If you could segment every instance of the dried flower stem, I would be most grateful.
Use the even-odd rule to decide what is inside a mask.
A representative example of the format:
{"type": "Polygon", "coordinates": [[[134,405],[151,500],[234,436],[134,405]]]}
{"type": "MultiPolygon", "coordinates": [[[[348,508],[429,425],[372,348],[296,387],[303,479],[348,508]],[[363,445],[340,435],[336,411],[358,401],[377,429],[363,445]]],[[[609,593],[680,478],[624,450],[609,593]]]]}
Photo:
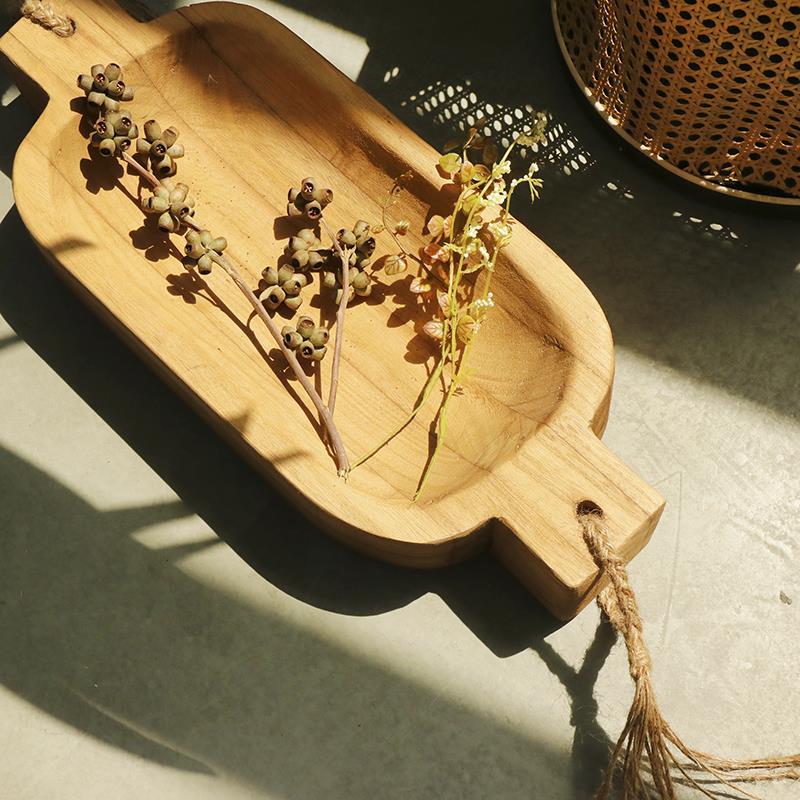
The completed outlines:
{"type": "MultiPolygon", "coordinates": [[[[413,499],[418,500],[426,486],[447,435],[450,402],[463,383],[465,366],[476,333],[487,311],[493,304],[490,288],[498,254],[510,239],[510,200],[516,186],[525,183],[530,187],[532,200],[536,198],[541,181],[533,177],[533,166],[524,177],[512,180],[508,187],[504,176],[511,170],[510,155],[515,145],[534,143],[541,135],[542,119],[538,118],[532,135],[520,136],[509,144],[503,155],[489,167],[480,164],[480,171],[469,162],[466,152],[474,142],[478,130],[472,131],[459,156],[453,154],[441,157],[440,167],[462,186],[449,220],[442,220],[432,243],[433,251],[424,251],[437,260],[442,252],[447,252],[448,275],[442,280],[423,262],[422,267],[445,288],[437,293],[441,319],[434,320],[433,335],[441,336],[440,351],[426,383],[408,417],[385,440],[356,462],[355,466],[362,464],[387,444],[414,419],[431,394],[435,385],[441,380],[443,397],[435,417],[435,443],[424,468],[413,499]],[[494,222],[483,219],[481,213],[486,208],[497,208],[498,219],[494,222]],[[480,294],[476,299],[476,285],[468,280],[479,271],[483,273],[480,294]],[[440,241],[443,231],[447,238],[440,241]]],[[[384,224],[403,252],[402,244],[386,222],[386,211],[391,205],[397,189],[395,184],[384,207],[384,224]]]]}
{"type": "Polygon", "coordinates": [[[415,418],[430,396],[432,390],[435,385],[442,375],[444,364],[443,360],[439,359],[435,365],[410,413],[397,428],[396,428],[380,443],[353,464],[353,470],[371,458],[384,447],[388,444],[408,426],[415,418]]]}
{"type": "MultiPolygon", "coordinates": [[[[325,430],[327,439],[335,455],[339,476],[346,476],[351,468],[342,438],[334,422],[332,412],[325,404],[301,366],[294,352],[285,345],[279,329],[262,304],[226,257],[218,254],[212,254],[212,259],[222,267],[248,300],[257,314],[262,320],[275,340],[287,361],[317,410],[325,430]]],[[[192,223],[190,227],[195,227],[192,223]]]]}
{"type": "Polygon", "coordinates": [[[333,357],[331,370],[329,394],[327,408],[332,418],[334,412],[338,388],[342,345],[344,337],[344,326],[346,310],[350,297],[349,266],[351,251],[343,249],[326,222],[321,217],[321,225],[331,240],[342,264],[341,272],[342,294],[336,315],[336,327],[333,357]]]}
{"type": "Polygon", "coordinates": [[[155,175],[144,167],[125,151],[122,151],[120,155],[123,160],[130,166],[148,183],[154,188],[160,187],[160,181],[155,175]]]}
{"type": "MultiPolygon", "coordinates": [[[[230,261],[223,255],[212,253],[212,258],[226,273],[237,287],[244,295],[275,340],[293,372],[308,395],[320,415],[320,420],[335,457],[339,476],[346,476],[351,468],[342,438],[333,420],[332,410],[325,406],[324,402],[300,364],[294,352],[285,345],[280,331],[274,321],[258,298],[230,261]]],[[[128,164],[147,182],[155,188],[161,185],[153,173],[143,167],[124,150],[121,155],[124,161],[128,164]]],[[[202,226],[190,217],[185,216],[180,219],[188,227],[197,231],[203,230],[202,226]]]]}

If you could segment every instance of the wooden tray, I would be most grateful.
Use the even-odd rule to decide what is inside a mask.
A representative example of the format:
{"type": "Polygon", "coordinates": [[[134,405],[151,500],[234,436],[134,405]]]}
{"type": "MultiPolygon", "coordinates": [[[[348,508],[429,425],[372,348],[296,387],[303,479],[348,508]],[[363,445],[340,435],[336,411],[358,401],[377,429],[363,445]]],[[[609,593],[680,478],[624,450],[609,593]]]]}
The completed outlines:
{"type": "MultiPolygon", "coordinates": [[[[228,254],[255,283],[262,267],[278,259],[285,235],[285,193],[304,175],[313,174],[335,190],[335,201],[325,214],[335,229],[358,218],[379,222],[379,204],[394,177],[410,169],[417,175],[395,211],[418,231],[430,209],[443,210],[435,151],[281,24],[252,8],[222,2],[187,7],[146,25],[135,22],[109,0],[61,2],[78,25],[75,35],[65,40],[23,19],[0,40],[0,49],[25,95],[44,110],[16,155],[13,176],[17,206],[33,238],[58,271],[115,330],[273,483],[326,531],[365,553],[402,565],[437,568],[488,547],[559,618],[573,617],[599,589],[598,573],[582,542],[574,511],[579,500],[591,499],[605,509],[615,544],[627,560],[645,544],[662,510],[662,498],[599,443],[608,412],[613,373],[613,345],[605,316],[585,286],[547,246],[520,225],[498,266],[494,288],[497,304],[471,352],[472,380],[452,407],[449,437],[421,502],[410,501],[428,453],[430,425],[436,402],[376,457],[341,481],[319,438],[313,414],[285,372],[273,341],[220,269],[203,282],[194,281],[162,239],[146,231],[135,199],[137,180],[115,160],[92,157],[78,128],[81,106],[74,79],[96,62],[118,61],[137,93],[131,108],[136,119],[155,118],[178,127],[187,150],[178,172],[198,197],[197,218],[229,240],[228,254]]],[[[350,308],[336,418],[352,458],[364,453],[403,420],[424,383],[433,352],[419,335],[421,324],[408,291],[409,277],[385,278],[384,300],[358,304],[350,308]]]]}

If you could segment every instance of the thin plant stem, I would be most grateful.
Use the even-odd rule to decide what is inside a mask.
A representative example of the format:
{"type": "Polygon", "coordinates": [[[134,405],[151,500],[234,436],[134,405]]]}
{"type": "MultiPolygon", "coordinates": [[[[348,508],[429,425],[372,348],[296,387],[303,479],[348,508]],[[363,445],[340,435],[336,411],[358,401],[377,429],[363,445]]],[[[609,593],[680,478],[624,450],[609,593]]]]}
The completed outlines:
{"type": "Polygon", "coordinates": [[[333,357],[331,370],[329,394],[327,408],[332,417],[334,413],[338,388],[342,346],[344,338],[344,327],[346,311],[350,299],[349,266],[351,251],[343,249],[324,219],[320,218],[321,225],[331,240],[341,262],[341,272],[342,294],[336,314],[336,327],[333,357]]]}
{"type": "MultiPolygon", "coordinates": [[[[287,347],[277,325],[245,281],[227,257],[211,252],[211,259],[222,268],[247,299],[258,316],[264,323],[286,359],[290,367],[316,408],[337,462],[337,468],[339,476],[346,476],[351,468],[342,438],[333,420],[332,414],[316,390],[312,382],[301,366],[294,352],[287,347]]],[[[186,226],[198,231],[203,230],[202,226],[186,216],[181,219],[186,226]]]]}
{"type": "Polygon", "coordinates": [[[130,166],[147,182],[154,188],[157,188],[161,185],[159,180],[155,175],[140,164],[129,154],[125,151],[121,151],[121,158],[130,166]]]}
{"type": "Polygon", "coordinates": [[[429,377],[410,414],[392,433],[365,455],[356,461],[353,465],[353,470],[371,458],[407,427],[414,419],[429,397],[434,386],[439,379],[443,370],[444,362],[440,359],[436,364],[429,377]]]}

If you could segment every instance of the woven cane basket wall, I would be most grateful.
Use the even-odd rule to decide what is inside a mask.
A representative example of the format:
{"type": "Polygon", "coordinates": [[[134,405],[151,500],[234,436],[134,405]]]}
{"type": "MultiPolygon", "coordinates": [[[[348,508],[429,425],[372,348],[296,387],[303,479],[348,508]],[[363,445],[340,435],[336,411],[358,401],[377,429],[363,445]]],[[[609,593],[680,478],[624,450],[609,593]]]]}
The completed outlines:
{"type": "Polygon", "coordinates": [[[607,121],[642,150],[663,165],[696,182],[724,192],[775,202],[800,203],[800,0],[553,0],[554,19],[563,53],[575,77],[607,121]]]}

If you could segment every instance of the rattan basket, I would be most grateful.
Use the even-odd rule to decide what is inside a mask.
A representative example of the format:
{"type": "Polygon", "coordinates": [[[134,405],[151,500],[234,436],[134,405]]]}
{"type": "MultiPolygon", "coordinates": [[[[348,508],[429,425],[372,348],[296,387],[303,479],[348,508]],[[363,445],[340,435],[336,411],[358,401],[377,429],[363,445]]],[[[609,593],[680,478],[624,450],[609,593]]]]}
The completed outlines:
{"type": "Polygon", "coordinates": [[[552,0],[556,33],[565,59],[575,79],[604,119],[623,137],[662,166],[695,183],[717,191],[766,202],[800,205],[800,0],[552,0]]]}

